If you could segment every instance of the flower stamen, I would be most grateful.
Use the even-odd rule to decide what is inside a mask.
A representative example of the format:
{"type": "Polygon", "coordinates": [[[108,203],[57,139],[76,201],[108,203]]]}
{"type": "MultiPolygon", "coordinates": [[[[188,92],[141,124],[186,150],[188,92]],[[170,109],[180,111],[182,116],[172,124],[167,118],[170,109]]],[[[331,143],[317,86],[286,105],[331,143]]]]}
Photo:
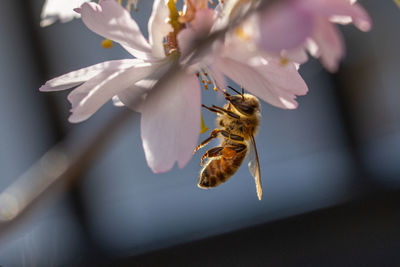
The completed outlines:
{"type": "Polygon", "coordinates": [[[204,89],[207,90],[209,89],[209,86],[213,86],[212,87],[214,91],[218,91],[220,89],[211,75],[209,75],[209,69],[208,71],[207,67],[204,67],[198,72],[196,72],[196,76],[201,79],[202,80],[200,80],[203,85],[204,89]]]}
{"type": "Polygon", "coordinates": [[[109,39],[104,39],[101,43],[101,44],[104,49],[108,49],[113,47],[113,42],[109,39]]]}
{"type": "Polygon", "coordinates": [[[235,30],[235,34],[244,41],[246,41],[250,39],[250,37],[245,31],[242,27],[237,27],[235,30]]]}
{"type": "Polygon", "coordinates": [[[289,63],[289,59],[285,57],[281,56],[280,61],[280,65],[283,67],[287,65],[289,63]]]}

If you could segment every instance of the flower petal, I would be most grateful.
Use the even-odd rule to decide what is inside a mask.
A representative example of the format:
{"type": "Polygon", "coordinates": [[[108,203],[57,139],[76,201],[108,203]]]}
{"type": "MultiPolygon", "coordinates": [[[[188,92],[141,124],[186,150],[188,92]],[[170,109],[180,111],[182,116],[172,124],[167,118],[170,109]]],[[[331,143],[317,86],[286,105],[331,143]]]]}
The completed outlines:
{"type": "Polygon", "coordinates": [[[152,70],[150,74],[143,79],[137,82],[126,90],[122,91],[118,94],[118,99],[126,106],[136,112],[141,112],[144,100],[147,94],[154,86],[158,81],[166,72],[171,65],[168,61],[163,60],[156,62],[152,62],[152,70]],[[136,101],[139,97],[143,101],[136,101]]]}
{"type": "Polygon", "coordinates": [[[45,27],[51,25],[59,19],[62,23],[64,23],[76,18],[81,16],[72,9],[79,7],[85,2],[90,0],[67,0],[63,1],[51,0],[46,0],[43,6],[41,14],[41,19],[40,26],[45,27]]]}
{"type": "Polygon", "coordinates": [[[360,4],[356,3],[354,3],[348,15],[351,17],[354,24],[358,29],[365,32],[370,30],[372,26],[372,20],[367,12],[360,4]]]}
{"type": "Polygon", "coordinates": [[[176,161],[181,169],[185,166],[192,156],[193,150],[197,144],[198,138],[200,131],[200,114],[201,104],[200,85],[197,76],[186,74],[181,74],[176,79],[167,81],[162,87],[148,95],[142,109],[141,126],[141,133],[146,160],[150,168],[156,173],[165,172],[171,169],[176,161]]]}
{"type": "Polygon", "coordinates": [[[124,60],[107,61],[71,72],[58,77],[48,81],[42,86],[38,89],[45,92],[50,91],[58,91],[68,89],[83,83],[96,76],[104,71],[116,71],[119,69],[123,69],[127,67],[132,65],[134,61],[133,59],[128,59],[124,60]]]}
{"type": "Polygon", "coordinates": [[[352,3],[348,0],[337,0],[333,1],[329,0],[303,0],[301,3],[304,9],[310,10],[312,12],[316,15],[321,15],[326,17],[334,22],[343,24],[347,24],[353,22],[356,27],[363,31],[369,31],[371,28],[372,22],[370,17],[366,11],[362,6],[357,3],[352,3]]]}
{"type": "Polygon", "coordinates": [[[150,44],[152,48],[152,56],[159,58],[164,58],[165,56],[163,41],[165,36],[169,33],[173,31],[171,25],[167,22],[169,17],[169,11],[167,5],[168,0],[155,0],[153,4],[152,14],[149,19],[148,25],[149,39],[150,44]]]}
{"type": "Polygon", "coordinates": [[[317,51],[310,54],[319,58],[322,64],[328,71],[333,72],[337,71],[340,61],[344,56],[345,48],[342,36],[338,29],[328,21],[323,18],[319,18],[318,22],[316,25],[312,39],[317,46],[317,51]]]}
{"type": "Polygon", "coordinates": [[[308,92],[308,88],[305,82],[299,73],[295,64],[290,62],[281,62],[275,59],[268,59],[265,65],[265,58],[260,57],[258,58],[251,58],[251,66],[256,70],[276,88],[278,92],[283,91],[288,92],[294,99],[296,95],[304,95],[308,92]]]}
{"type": "MultiPolygon", "coordinates": [[[[236,83],[243,87],[250,92],[258,97],[274,106],[286,109],[293,109],[297,108],[297,103],[295,100],[296,96],[294,92],[289,92],[290,88],[282,88],[280,84],[276,84],[272,77],[267,78],[255,68],[241,62],[231,59],[225,58],[217,61],[217,66],[222,72],[236,83]]],[[[291,83],[296,84],[297,80],[292,80],[287,77],[285,79],[287,83],[291,83]]],[[[264,68],[268,69],[269,65],[264,68]]]]}
{"type": "Polygon", "coordinates": [[[193,21],[190,22],[192,28],[200,35],[208,34],[210,31],[216,19],[217,14],[216,13],[213,9],[205,8],[204,9],[200,9],[196,11],[195,17],[193,21]]]}
{"type": "Polygon", "coordinates": [[[267,9],[260,14],[260,36],[259,43],[260,47],[269,52],[278,52],[284,49],[292,49],[301,45],[312,32],[313,22],[313,18],[308,11],[297,8],[297,5],[293,4],[290,2],[278,6],[272,10],[267,9]]]}
{"type": "Polygon", "coordinates": [[[138,60],[136,64],[131,67],[112,72],[103,72],[88,81],[74,90],[67,96],[72,105],[71,111],[72,113],[68,121],[75,123],[85,120],[95,113],[99,108],[114,96],[124,90],[126,90],[136,82],[141,79],[142,79],[151,73],[153,69],[151,63],[144,63],[138,60]]]}
{"type": "Polygon", "coordinates": [[[308,56],[304,47],[305,46],[300,46],[298,47],[293,49],[281,51],[281,56],[293,62],[295,62],[299,64],[303,64],[307,62],[308,60],[308,56]]]}
{"type": "Polygon", "coordinates": [[[113,0],[104,0],[99,2],[101,4],[91,3],[85,3],[78,9],[75,10],[82,15],[82,20],[89,29],[98,34],[104,37],[119,43],[130,53],[134,56],[141,59],[152,59],[151,51],[151,47],[142,34],[136,22],[131,18],[130,14],[115,1],[113,0]]]}
{"type": "Polygon", "coordinates": [[[118,95],[114,95],[112,98],[113,105],[117,107],[121,107],[125,106],[119,98],[118,95]]]}
{"type": "MultiPolygon", "coordinates": [[[[254,90],[254,94],[258,95],[261,99],[279,107],[292,109],[297,107],[297,102],[295,101],[296,95],[305,95],[308,91],[307,85],[299,74],[297,65],[285,59],[271,56],[258,50],[250,50],[241,42],[231,43],[222,56],[232,61],[223,63],[228,64],[228,68],[222,64],[220,70],[238,83],[235,79],[245,81],[250,78],[242,77],[249,74],[249,77],[253,75],[254,81],[248,81],[249,85],[255,83],[255,87],[260,88],[254,90]],[[229,74],[230,68],[231,66],[234,70],[229,74]]],[[[244,87],[251,92],[253,89],[244,87]]],[[[244,84],[239,82],[240,86],[244,84]]]]}
{"type": "Polygon", "coordinates": [[[215,86],[219,89],[224,89],[227,87],[227,83],[225,78],[223,74],[218,68],[214,68],[213,66],[210,66],[210,74],[209,72],[210,77],[214,80],[215,86]]]}
{"type": "Polygon", "coordinates": [[[177,36],[177,40],[179,45],[179,49],[183,59],[184,58],[190,53],[193,52],[193,47],[195,46],[198,36],[197,36],[195,31],[191,28],[185,28],[180,31],[177,36]]]}

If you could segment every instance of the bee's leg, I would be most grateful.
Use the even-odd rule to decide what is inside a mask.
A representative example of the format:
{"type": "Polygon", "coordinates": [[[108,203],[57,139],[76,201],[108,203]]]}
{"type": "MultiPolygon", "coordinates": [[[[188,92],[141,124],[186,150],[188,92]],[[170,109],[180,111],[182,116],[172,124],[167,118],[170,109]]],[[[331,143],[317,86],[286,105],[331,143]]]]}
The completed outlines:
{"type": "Polygon", "coordinates": [[[221,112],[225,113],[231,117],[236,119],[240,119],[240,116],[237,114],[233,112],[223,108],[213,105],[212,104],[212,108],[221,112]]]}
{"type": "Polygon", "coordinates": [[[202,156],[201,161],[201,165],[203,165],[205,157],[206,158],[217,157],[221,156],[223,151],[226,148],[219,146],[221,147],[215,147],[210,149],[202,156]]]}
{"type": "Polygon", "coordinates": [[[196,148],[193,153],[194,154],[202,147],[209,143],[212,139],[216,138],[221,131],[222,130],[216,129],[215,129],[211,132],[210,137],[209,137],[205,140],[198,146],[196,148]]]}
{"type": "Polygon", "coordinates": [[[202,107],[203,107],[212,112],[218,113],[219,114],[223,114],[223,112],[213,108],[206,106],[203,104],[202,103],[202,107]]]}
{"type": "Polygon", "coordinates": [[[223,130],[220,131],[223,136],[231,140],[236,141],[244,141],[244,138],[243,137],[239,135],[231,134],[230,132],[223,130]]]}
{"type": "Polygon", "coordinates": [[[208,157],[209,158],[222,156],[228,159],[230,159],[234,157],[237,153],[241,152],[247,148],[247,146],[243,144],[237,144],[239,145],[229,146],[221,147],[223,146],[217,147],[215,147],[209,150],[202,156],[201,161],[201,165],[203,165],[204,159],[208,157]]]}
{"type": "Polygon", "coordinates": [[[246,148],[247,150],[247,146],[244,144],[238,143],[239,144],[231,145],[233,146],[229,148],[233,149],[236,153],[239,153],[245,150],[246,148]]]}
{"type": "Polygon", "coordinates": [[[236,154],[241,152],[248,148],[247,147],[245,144],[231,144],[230,146],[226,146],[221,152],[224,158],[227,158],[230,159],[237,155],[236,154]]]}

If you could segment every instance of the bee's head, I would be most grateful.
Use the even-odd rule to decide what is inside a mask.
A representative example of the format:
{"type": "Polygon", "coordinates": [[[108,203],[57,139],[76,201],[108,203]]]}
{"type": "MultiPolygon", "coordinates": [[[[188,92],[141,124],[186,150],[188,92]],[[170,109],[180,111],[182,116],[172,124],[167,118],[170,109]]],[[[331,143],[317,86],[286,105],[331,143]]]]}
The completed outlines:
{"type": "Polygon", "coordinates": [[[254,114],[255,113],[260,111],[260,105],[258,100],[255,96],[248,94],[238,94],[240,95],[226,96],[226,98],[238,111],[244,115],[250,116],[254,114]]]}

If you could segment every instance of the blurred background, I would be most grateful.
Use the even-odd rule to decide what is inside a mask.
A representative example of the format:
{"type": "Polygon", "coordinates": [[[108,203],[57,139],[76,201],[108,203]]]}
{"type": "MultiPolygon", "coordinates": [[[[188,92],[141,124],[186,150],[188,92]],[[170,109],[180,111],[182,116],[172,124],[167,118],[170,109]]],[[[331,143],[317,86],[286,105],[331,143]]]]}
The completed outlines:
{"type": "MultiPolygon", "coordinates": [[[[253,180],[245,164],[227,183],[213,190],[199,190],[197,184],[201,153],[195,156],[183,170],[176,168],[165,174],[152,174],[146,163],[140,138],[139,115],[133,115],[79,179],[37,204],[27,216],[0,232],[0,266],[205,266],[268,266],[399,266],[398,249],[400,245],[400,99],[399,83],[400,39],[397,27],[400,23],[400,11],[392,1],[360,1],[373,18],[373,30],[364,34],[351,26],[341,27],[347,45],[347,55],[338,73],[329,74],[313,59],[301,68],[301,73],[310,89],[309,95],[299,98],[299,108],[293,111],[281,110],[264,103],[262,107],[262,122],[257,139],[264,192],[262,201],[258,201],[253,180]]],[[[130,57],[123,49],[117,46],[106,50],[101,47],[102,38],[88,30],[79,19],[65,24],[57,24],[44,28],[39,27],[42,0],[3,1],[0,14],[0,189],[3,190],[22,174],[48,150],[67,136],[72,136],[76,144],[84,143],[120,109],[109,103],[88,120],[78,125],[67,122],[70,107],[66,97],[69,92],[41,93],[37,90],[46,80],[102,61],[130,57]]],[[[151,11],[152,1],[144,0],[139,3],[139,12],[132,15],[147,36],[147,20],[151,11]]],[[[203,91],[203,103],[220,105],[222,100],[212,91],[203,91]]],[[[215,115],[203,112],[207,126],[213,127],[215,115]]]]}

